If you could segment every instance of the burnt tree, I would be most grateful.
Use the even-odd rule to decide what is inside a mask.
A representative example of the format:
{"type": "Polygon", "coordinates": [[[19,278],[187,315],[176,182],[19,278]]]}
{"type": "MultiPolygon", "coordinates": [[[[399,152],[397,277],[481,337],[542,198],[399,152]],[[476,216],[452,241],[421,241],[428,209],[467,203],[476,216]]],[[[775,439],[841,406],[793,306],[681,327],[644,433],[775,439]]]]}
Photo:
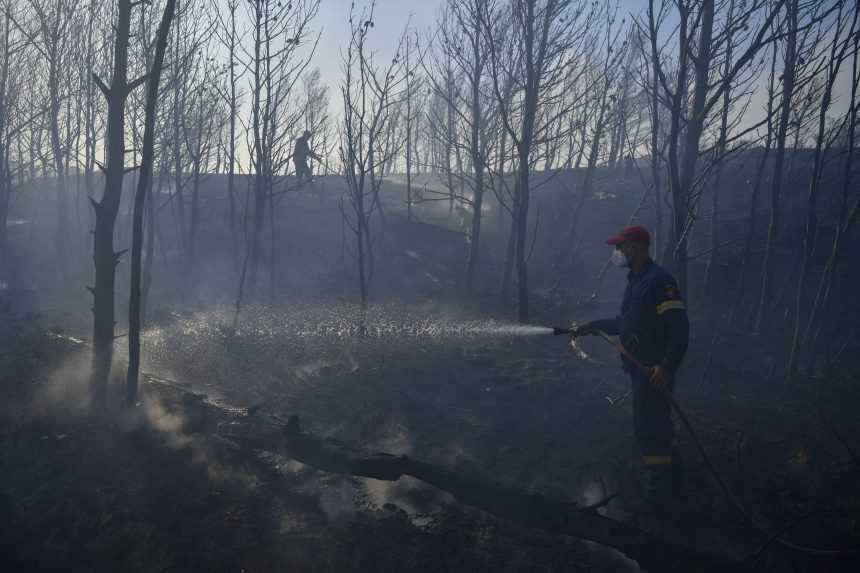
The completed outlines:
{"type": "Polygon", "coordinates": [[[147,196],[150,190],[154,158],[154,136],[159,87],[169,31],[176,7],[176,0],[167,0],[157,34],[154,60],[148,74],[141,166],[134,198],[132,246],[131,253],[131,277],[129,307],[129,357],[127,374],[126,399],[128,404],[133,404],[137,398],[139,368],[140,364],[141,296],[141,278],[144,210],[147,196]]]}
{"type": "Polygon", "coordinates": [[[114,299],[115,269],[121,255],[114,250],[114,230],[121,199],[125,168],[125,105],[130,92],[145,81],[146,77],[142,76],[132,81],[128,81],[128,56],[132,7],[136,4],[130,0],[119,0],[113,52],[113,75],[109,87],[97,74],[92,77],[106,98],[108,107],[105,173],[105,186],[101,200],[92,202],[95,214],[95,226],[93,235],[95,276],[94,286],[90,288],[93,295],[93,346],[91,384],[92,397],[94,409],[98,411],[105,410],[107,403],[107,391],[113,354],[115,315],[114,299]]]}

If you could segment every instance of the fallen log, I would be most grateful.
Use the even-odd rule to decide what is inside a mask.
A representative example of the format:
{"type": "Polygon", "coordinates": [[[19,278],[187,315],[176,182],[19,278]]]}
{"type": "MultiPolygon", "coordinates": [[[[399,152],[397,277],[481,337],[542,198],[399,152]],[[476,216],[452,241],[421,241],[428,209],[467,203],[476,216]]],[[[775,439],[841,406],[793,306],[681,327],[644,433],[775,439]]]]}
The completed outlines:
{"type": "Polygon", "coordinates": [[[526,492],[479,477],[466,475],[403,455],[395,455],[355,448],[333,438],[322,438],[302,431],[297,417],[293,416],[284,427],[238,421],[221,424],[218,431],[221,436],[260,449],[277,452],[327,473],[365,477],[387,481],[396,481],[403,476],[411,476],[451,494],[460,502],[523,526],[584,539],[618,550],[650,572],[675,571],[713,573],[749,572],[753,570],[733,556],[687,545],[601,515],[592,507],[582,507],[575,503],[553,501],[539,494],[526,492]]]}

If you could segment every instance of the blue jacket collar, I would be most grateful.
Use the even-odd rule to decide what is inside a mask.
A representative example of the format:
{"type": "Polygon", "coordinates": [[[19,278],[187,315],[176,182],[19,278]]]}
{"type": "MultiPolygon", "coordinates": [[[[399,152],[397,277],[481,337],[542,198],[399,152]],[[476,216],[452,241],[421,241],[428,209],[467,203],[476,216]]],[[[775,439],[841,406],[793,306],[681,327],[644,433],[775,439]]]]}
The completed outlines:
{"type": "Polygon", "coordinates": [[[650,271],[655,264],[650,257],[643,265],[639,272],[629,271],[628,274],[628,280],[631,280],[643,277],[645,275],[650,271]]]}

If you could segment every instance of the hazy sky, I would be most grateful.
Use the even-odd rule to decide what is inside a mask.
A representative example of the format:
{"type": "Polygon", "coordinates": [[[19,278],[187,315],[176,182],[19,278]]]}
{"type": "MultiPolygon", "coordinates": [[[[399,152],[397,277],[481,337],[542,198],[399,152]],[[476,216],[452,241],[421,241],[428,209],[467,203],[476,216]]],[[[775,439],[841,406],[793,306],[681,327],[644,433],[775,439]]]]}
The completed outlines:
{"type": "MultiPolygon", "coordinates": [[[[430,34],[445,0],[377,0],[374,20],[375,25],[368,44],[382,55],[390,54],[410,18],[413,27],[417,28],[423,35],[430,34]]],[[[321,0],[320,12],[314,23],[314,28],[323,30],[319,45],[311,67],[319,67],[324,79],[331,89],[333,111],[341,108],[337,99],[338,84],[341,76],[341,60],[340,51],[345,45],[349,32],[348,17],[352,0],[321,0]]],[[[638,11],[646,5],[646,0],[619,0],[619,12],[638,11]]],[[[358,0],[355,3],[359,10],[367,1],[358,0]]]]}
{"type": "MultiPolygon", "coordinates": [[[[423,34],[429,35],[446,0],[377,0],[374,21],[375,25],[368,42],[372,49],[376,50],[383,59],[391,54],[404,28],[411,18],[412,25],[423,34]]],[[[320,68],[324,80],[331,89],[332,112],[336,115],[342,107],[339,100],[338,87],[341,76],[341,49],[345,46],[349,31],[348,18],[352,0],[321,0],[320,11],[312,27],[322,32],[320,43],[311,65],[320,68]]],[[[835,93],[836,97],[832,113],[843,113],[847,106],[848,82],[846,77],[840,77],[835,93]]],[[[619,17],[632,13],[641,13],[647,6],[646,0],[618,0],[619,17]]],[[[745,120],[754,123],[753,119],[760,117],[763,109],[763,94],[758,92],[745,120]]],[[[354,3],[360,8],[367,1],[359,0],[354,3]]]]}
{"type": "MultiPolygon", "coordinates": [[[[391,52],[411,15],[413,25],[423,32],[432,26],[444,0],[378,0],[374,19],[375,24],[369,44],[383,53],[391,52]]],[[[317,28],[322,28],[322,36],[313,65],[319,66],[329,85],[334,91],[340,77],[340,50],[345,44],[349,34],[348,16],[352,2],[348,0],[322,0],[319,17],[315,23],[317,28]]],[[[362,6],[363,2],[356,2],[356,6],[362,6]]]]}
{"type": "MultiPolygon", "coordinates": [[[[370,39],[370,44],[384,53],[392,49],[411,15],[413,26],[424,33],[435,25],[436,18],[446,0],[377,0],[375,16],[374,37],[370,39]]],[[[349,32],[348,18],[351,0],[321,0],[320,12],[315,26],[323,30],[317,56],[314,60],[314,65],[319,67],[332,89],[336,87],[340,74],[340,49],[344,44],[349,32]]],[[[647,5],[645,0],[619,0],[619,12],[638,11],[647,5]]],[[[360,0],[355,2],[358,7],[362,6],[366,3],[360,0]]]]}

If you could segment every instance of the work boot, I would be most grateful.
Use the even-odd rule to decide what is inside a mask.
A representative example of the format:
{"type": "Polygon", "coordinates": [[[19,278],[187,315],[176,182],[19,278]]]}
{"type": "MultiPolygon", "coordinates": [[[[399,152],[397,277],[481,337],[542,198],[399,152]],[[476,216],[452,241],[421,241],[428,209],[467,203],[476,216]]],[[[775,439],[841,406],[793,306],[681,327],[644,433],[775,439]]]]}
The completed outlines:
{"type": "Polygon", "coordinates": [[[659,517],[665,512],[667,505],[660,500],[654,497],[645,495],[635,498],[625,499],[623,505],[625,511],[637,516],[648,516],[659,517]]]}
{"type": "Polygon", "coordinates": [[[641,468],[631,468],[622,478],[618,485],[619,501],[620,508],[626,513],[632,515],[650,515],[659,513],[660,504],[653,496],[649,495],[647,487],[647,479],[641,468]]]}
{"type": "Polygon", "coordinates": [[[630,477],[622,487],[620,493],[621,505],[625,512],[636,515],[649,516],[660,518],[672,513],[679,507],[681,500],[679,487],[683,482],[679,481],[681,474],[672,464],[663,466],[646,466],[638,471],[638,475],[631,473],[630,477]]]}

